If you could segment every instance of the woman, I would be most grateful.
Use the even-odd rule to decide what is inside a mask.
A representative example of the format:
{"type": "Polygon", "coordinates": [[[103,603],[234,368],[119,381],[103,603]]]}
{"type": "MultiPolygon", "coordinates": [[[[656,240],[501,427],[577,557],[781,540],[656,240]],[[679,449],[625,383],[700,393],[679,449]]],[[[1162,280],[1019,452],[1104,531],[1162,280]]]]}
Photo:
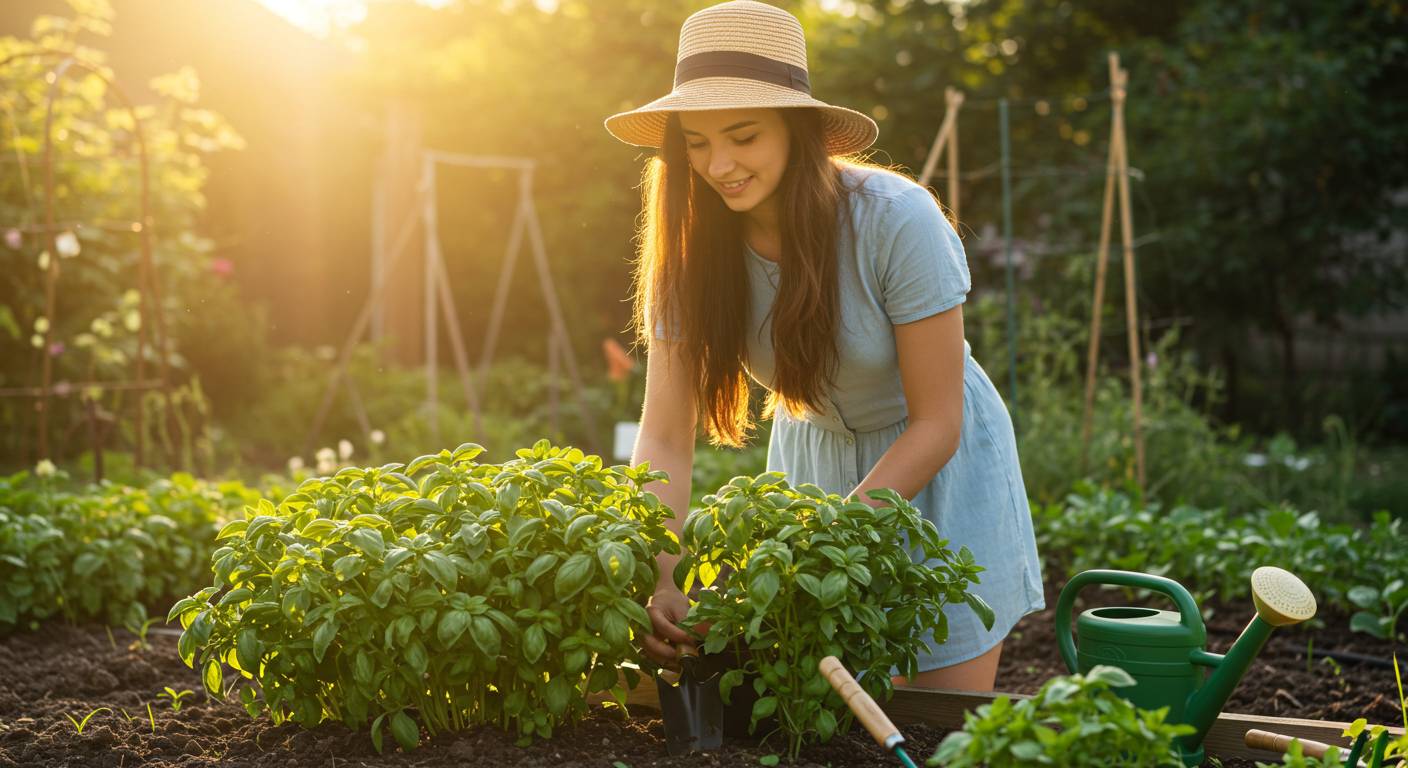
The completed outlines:
{"type": "MultiPolygon", "coordinates": [[[[1037,553],[1009,413],[963,337],[961,305],[971,285],[962,246],[928,189],[882,167],[838,158],[870,146],[879,130],[867,116],[811,98],[802,25],[788,12],[753,0],[733,0],[694,13],[682,25],[673,92],[638,109],[607,118],[607,131],[628,144],[661,148],[645,170],[644,219],[636,277],[635,330],[648,347],[646,398],[633,460],[667,472],[677,481],[652,490],[678,515],[670,526],[678,533],[689,504],[693,451],[700,414],[712,444],[741,445],[750,426],[747,375],[769,390],[762,417],[773,419],[766,468],[875,505],[863,491],[888,486],[910,499],[954,546],[967,545],[986,570],[974,590],[994,608],[997,620],[989,632],[966,605],[948,610],[949,640],[920,656],[921,673],[910,685],[992,691],[1003,639],[1021,616],[1044,607],[1037,553]]],[[[667,665],[690,636],[678,626],[689,606],[671,578],[678,556],[660,555],[661,580],[648,608],[656,634],[641,639],[647,655],[667,665]]]]}

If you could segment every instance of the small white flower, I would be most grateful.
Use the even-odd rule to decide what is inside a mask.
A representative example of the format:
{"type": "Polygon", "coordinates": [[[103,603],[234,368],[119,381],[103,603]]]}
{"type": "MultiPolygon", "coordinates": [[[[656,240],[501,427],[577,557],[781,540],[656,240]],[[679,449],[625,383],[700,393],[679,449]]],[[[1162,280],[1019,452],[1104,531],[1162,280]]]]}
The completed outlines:
{"type": "Polygon", "coordinates": [[[37,464],[35,470],[35,475],[42,478],[51,477],[56,473],[57,469],[54,463],[48,459],[42,459],[37,464]]]}
{"type": "Polygon", "coordinates": [[[64,258],[71,258],[80,254],[81,250],[81,246],[78,238],[74,232],[66,231],[59,234],[55,239],[55,246],[60,256],[64,258]]]}
{"type": "Polygon", "coordinates": [[[353,455],[353,445],[349,440],[343,439],[338,442],[338,455],[341,460],[346,461],[353,455]]]}
{"type": "Polygon", "coordinates": [[[141,325],[141,316],[139,311],[135,310],[129,310],[124,316],[124,325],[129,332],[137,332],[141,325]]]}
{"type": "Polygon", "coordinates": [[[44,343],[44,337],[40,334],[33,334],[31,338],[31,343],[33,347],[38,348],[42,347],[44,343]]]}
{"type": "Polygon", "coordinates": [[[113,333],[113,328],[111,322],[105,318],[100,317],[93,320],[89,328],[98,336],[105,338],[111,337],[113,333]]]}
{"type": "Polygon", "coordinates": [[[325,447],[318,450],[315,456],[316,460],[320,464],[327,462],[332,462],[336,460],[336,454],[333,448],[325,447]]]}
{"type": "Polygon", "coordinates": [[[299,471],[304,469],[304,463],[301,457],[295,456],[288,459],[288,470],[291,475],[296,473],[299,471]]]}
{"type": "Polygon", "coordinates": [[[134,307],[140,304],[141,296],[139,292],[135,289],[129,289],[123,294],[122,301],[123,306],[134,307]]]}
{"type": "Polygon", "coordinates": [[[1243,460],[1245,465],[1251,467],[1263,467],[1268,463],[1267,456],[1261,453],[1247,453],[1243,460]]]}
{"type": "Polygon", "coordinates": [[[324,461],[320,460],[317,465],[316,470],[319,475],[331,475],[336,471],[337,467],[336,463],[332,460],[324,461]]]}
{"type": "Polygon", "coordinates": [[[373,429],[369,434],[369,440],[374,445],[382,445],[385,441],[385,435],[383,431],[378,429],[373,429]]]}
{"type": "Polygon", "coordinates": [[[74,337],[74,345],[81,348],[86,348],[92,346],[96,343],[96,337],[89,333],[81,333],[74,337]]]}
{"type": "Polygon", "coordinates": [[[37,260],[38,264],[38,268],[42,271],[47,271],[50,263],[50,256],[48,251],[42,251],[39,255],[37,260]]]}
{"type": "Polygon", "coordinates": [[[34,329],[35,333],[42,334],[47,333],[50,327],[50,323],[47,317],[40,316],[35,319],[34,324],[34,329]]]}
{"type": "Polygon", "coordinates": [[[1301,472],[1308,468],[1312,463],[1310,457],[1297,457],[1291,456],[1284,459],[1285,465],[1296,472],[1301,472]]]}

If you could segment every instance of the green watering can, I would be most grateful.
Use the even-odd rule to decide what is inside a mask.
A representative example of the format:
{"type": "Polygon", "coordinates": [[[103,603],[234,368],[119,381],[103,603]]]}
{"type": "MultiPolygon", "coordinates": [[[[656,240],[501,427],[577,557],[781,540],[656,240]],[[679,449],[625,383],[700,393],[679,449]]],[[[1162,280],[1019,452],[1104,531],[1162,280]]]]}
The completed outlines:
{"type": "Polygon", "coordinates": [[[1177,582],[1161,576],[1117,570],[1091,570],[1078,574],[1062,589],[1056,606],[1055,625],[1061,657],[1071,672],[1087,673],[1098,664],[1118,666],[1130,674],[1137,684],[1115,692],[1145,710],[1169,707],[1168,722],[1192,725],[1196,731],[1178,740],[1184,765],[1198,766],[1204,759],[1203,740],[1229,696],[1275,628],[1310,620],[1316,613],[1316,599],[1300,579],[1284,569],[1268,566],[1255,569],[1250,584],[1257,613],[1225,656],[1205,651],[1206,633],[1200,613],[1190,593],[1177,582]],[[1070,626],[1071,609],[1079,589],[1096,583],[1146,589],[1168,596],[1178,608],[1177,612],[1135,607],[1109,607],[1086,610],[1078,618],[1079,650],[1073,641],[1070,626]]]}

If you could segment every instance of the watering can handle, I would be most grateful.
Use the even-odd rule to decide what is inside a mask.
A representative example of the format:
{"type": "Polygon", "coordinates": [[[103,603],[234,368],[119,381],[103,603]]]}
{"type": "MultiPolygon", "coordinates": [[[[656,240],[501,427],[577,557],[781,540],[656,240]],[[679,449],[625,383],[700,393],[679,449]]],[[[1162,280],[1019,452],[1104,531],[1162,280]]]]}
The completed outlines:
{"type": "Polygon", "coordinates": [[[1183,586],[1169,578],[1149,574],[1117,570],[1089,570],[1081,573],[1070,580],[1061,591],[1055,611],[1055,627],[1060,655],[1071,673],[1076,672],[1078,668],[1075,644],[1071,632],[1071,611],[1076,597],[1081,588],[1093,584],[1105,584],[1147,589],[1161,593],[1173,600],[1179,610],[1181,624],[1200,635],[1204,633],[1202,617],[1192,597],[1183,586]]]}

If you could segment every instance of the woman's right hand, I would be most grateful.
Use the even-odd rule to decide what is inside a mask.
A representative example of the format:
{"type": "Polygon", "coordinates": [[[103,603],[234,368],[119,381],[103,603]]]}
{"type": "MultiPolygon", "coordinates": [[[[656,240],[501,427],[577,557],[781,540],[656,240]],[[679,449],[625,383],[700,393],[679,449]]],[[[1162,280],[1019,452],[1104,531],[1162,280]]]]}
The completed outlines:
{"type": "Polygon", "coordinates": [[[676,668],[678,659],[678,644],[693,643],[693,637],[677,624],[688,614],[689,602],[687,598],[672,581],[661,581],[646,607],[653,626],[653,634],[642,637],[642,649],[648,657],[657,663],[670,668],[676,668]]]}

